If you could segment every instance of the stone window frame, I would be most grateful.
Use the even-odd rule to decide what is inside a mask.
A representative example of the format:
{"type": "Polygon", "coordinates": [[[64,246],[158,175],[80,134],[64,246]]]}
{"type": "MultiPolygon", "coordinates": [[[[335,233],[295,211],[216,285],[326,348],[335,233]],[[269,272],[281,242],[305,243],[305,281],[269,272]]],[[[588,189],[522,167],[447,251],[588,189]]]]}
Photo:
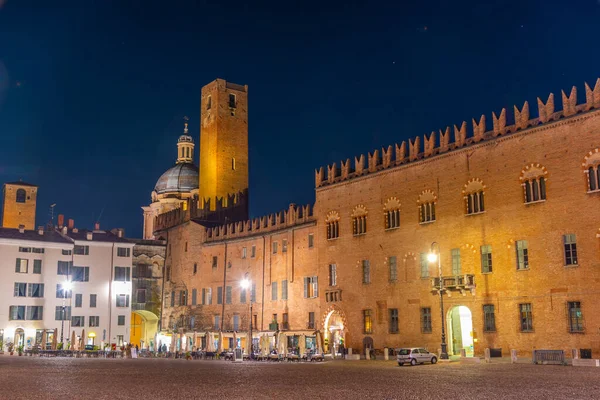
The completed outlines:
{"type": "Polygon", "coordinates": [[[399,200],[395,197],[390,197],[384,204],[383,210],[384,216],[384,229],[389,230],[398,229],[400,226],[400,220],[401,204],[399,200]]]}
{"type": "Polygon", "coordinates": [[[326,226],[326,234],[327,240],[334,240],[339,238],[339,225],[340,217],[338,211],[330,211],[327,215],[325,220],[326,226]]]}
{"type": "Polygon", "coordinates": [[[467,181],[463,188],[462,192],[464,200],[465,210],[465,216],[478,215],[485,213],[485,193],[487,188],[481,179],[473,178],[467,181]]]}
{"type": "Polygon", "coordinates": [[[523,189],[523,194],[524,204],[535,204],[545,202],[547,197],[548,171],[544,166],[538,163],[532,163],[525,166],[522,170],[519,178],[523,189]]]}
{"type": "Polygon", "coordinates": [[[422,191],[417,200],[417,204],[418,218],[420,224],[426,224],[435,222],[437,218],[436,214],[437,198],[434,191],[427,189],[422,191]]]}
{"type": "Polygon", "coordinates": [[[364,205],[360,204],[360,205],[355,206],[351,214],[352,222],[353,236],[359,236],[363,235],[367,233],[367,218],[368,210],[364,205]]]}
{"type": "Polygon", "coordinates": [[[600,149],[596,148],[588,153],[584,158],[582,165],[582,170],[585,175],[587,191],[587,193],[600,193],[600,149]],[[593,172],[594,176],[590,176],[593,172]]]}

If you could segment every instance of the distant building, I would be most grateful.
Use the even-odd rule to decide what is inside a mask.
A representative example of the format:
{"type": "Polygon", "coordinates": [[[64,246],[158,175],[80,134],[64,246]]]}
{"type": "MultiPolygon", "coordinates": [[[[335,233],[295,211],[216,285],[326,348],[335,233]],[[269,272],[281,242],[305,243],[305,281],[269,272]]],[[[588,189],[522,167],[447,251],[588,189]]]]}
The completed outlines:
{"type": "Polygon", "coordinates": [[[35,230],[36,204],[38,186],[20,181],[15,182],[5,183],[3,187],[2,227],[7,228],[19,228],[22,224],[26,230],[35,230]]]}

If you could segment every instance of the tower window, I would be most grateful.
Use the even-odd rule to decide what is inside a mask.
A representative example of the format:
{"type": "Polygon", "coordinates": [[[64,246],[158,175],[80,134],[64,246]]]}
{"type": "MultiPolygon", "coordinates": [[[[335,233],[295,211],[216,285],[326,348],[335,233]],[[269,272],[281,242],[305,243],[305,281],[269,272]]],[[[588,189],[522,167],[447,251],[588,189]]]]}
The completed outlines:
{"type": "Polygon", "coordinates": [[[207,102],[206,109],[209,110],[211,109],[212,101],[212,97],[209,95],[207,98],[207,102]]]}
{"type": "Polygon", "coordinates": [[[236,163],[235,158],[232,158],[232,170],[235,170],[236,168],[236,163]]]}
{"type": "Polygon", "coordinates": [[[232,108],[236,108],[236,95],[234,94],[229,94],[229,107],[232,108]]]}
{"type": "Polygon", "coordinates": [[[16,202],[19,203],[25,203],[26,201],[26,191],[23,189],[18,189],[16,192],[16,202]]]}

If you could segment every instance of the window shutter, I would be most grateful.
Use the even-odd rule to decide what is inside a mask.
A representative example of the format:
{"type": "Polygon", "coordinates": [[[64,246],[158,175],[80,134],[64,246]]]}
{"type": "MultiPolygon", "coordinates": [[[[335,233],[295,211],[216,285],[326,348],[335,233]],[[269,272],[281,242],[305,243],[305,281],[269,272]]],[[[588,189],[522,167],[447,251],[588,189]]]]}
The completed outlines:
{"type": "Polygon", "coordinates": [[[45,286],[44,284],[40,284],[39,287],[39,297],[44,297],[44,286],[45,286]]]}
{"type": "Polygon", "coordinates": [[[85,267],[84,272],[84,281],[87,282],[89,281],[89,267],[85,267]]]}
{"type": "Polygon", "coordinates": [[[308,296],[308,277],[305,277],[304,280],[304,298],[307,298],[308,296]]]}
{"type": "Polygon", "coordinates": [[[316,275],[314,278],[313,276],[314,287],[314,291],[315,297],[318,297],[318,278],[316,275]]]}
{"type": "Polygon", "coordinates": [[[22,259],[18,258],[16,260],[15,272],[19,273],[20,271],[20,260],[22,259]]]}
{"type": "Polygon", "coordinates": [[[32,297],[32,294],[33,284],[29,284],[28,286],[27,284],[27,295],[28,297],[32,297]]]}
{"type": "Polygon", "coordinates": [[[130,298],[129,294],[127,295],[126,296],[126,307],[129,307],[129,296],[130,298]]]}
{"type": "Polygon", "coordinates": [[[202,295],[201,304],[204,305],[206,304],[206,289],[204,288],[202,288],[202,295]]]}
{"type": "Polygon", "coordinates": [[[126,272],[127,276],[126,277],[126,281],[130,281],[131,279],[131,268],[129,267],[126,268],[126,272]]]}
{"type": "Polygon", "coordinates": [[[19,285],[20,284],[16,283],[14,285],[14,296],[17,297],[19,296],[19,285]]]}

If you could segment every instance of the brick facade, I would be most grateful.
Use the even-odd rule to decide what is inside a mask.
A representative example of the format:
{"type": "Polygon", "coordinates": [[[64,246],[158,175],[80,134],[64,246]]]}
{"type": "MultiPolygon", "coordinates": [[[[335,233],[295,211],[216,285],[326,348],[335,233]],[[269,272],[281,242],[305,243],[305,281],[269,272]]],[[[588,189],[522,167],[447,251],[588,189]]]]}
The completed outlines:
{"type": "Polygon", "coordinates": [[[7,228],[19,228],[20,225],[23,225],[25,229],[31,230],[35,229],[36,204],[38,187],[36,186],[22,182],[4,183],[3,194],[3,202],[2,227],[7,228]]]}

